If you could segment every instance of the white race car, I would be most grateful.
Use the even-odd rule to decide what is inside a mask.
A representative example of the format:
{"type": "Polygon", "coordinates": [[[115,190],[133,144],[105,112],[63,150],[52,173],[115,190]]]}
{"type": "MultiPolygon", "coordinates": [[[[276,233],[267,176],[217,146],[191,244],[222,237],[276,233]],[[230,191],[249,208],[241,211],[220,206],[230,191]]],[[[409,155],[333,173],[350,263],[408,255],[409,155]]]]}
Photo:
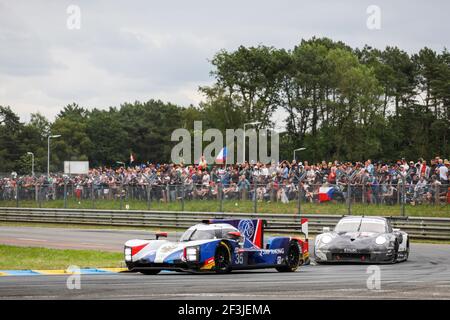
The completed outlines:
{"type": "Polygon", "coordinates": [[[410,248],[408,234],[402,230],[392,228],[389,220],[383,217],[365,216],[348,216],[343,218],[338,222],[333,231],[325,228],[323,233],[316,236],[314,249],[315,257],[315,261],[319,263],[334,262],[350,262],[373,263],[393,263],[407,260],[409,255],[410,248]]]}

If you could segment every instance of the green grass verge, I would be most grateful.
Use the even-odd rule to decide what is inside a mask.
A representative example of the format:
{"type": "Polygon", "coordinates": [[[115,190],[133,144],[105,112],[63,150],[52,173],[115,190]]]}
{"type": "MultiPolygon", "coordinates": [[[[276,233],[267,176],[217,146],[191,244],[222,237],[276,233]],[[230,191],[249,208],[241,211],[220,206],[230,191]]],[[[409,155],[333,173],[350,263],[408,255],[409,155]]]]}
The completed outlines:
{"type": "Polygon", "coordinates": [[[96,267],[123,267],[123,253],[106,252],[94,250],[83,250],[51,249],[36,247],[23,247],[4,245],[0,245],[0,270],[6,270],[10,269],[14,270],[25,269],[67,269],[70,265],[75,265],[81,268],[96,267]]]}
{"type": "MultiPolygon", "coordinates": [[[[450,205],[405,205],[405,215],[410,216],[450,217],[450,205]]],[[[401,206],[353,204],[351,209],[353,215],[368,215],[401,216],[401,206]]],[[[346,204],[332,203],[310,204],[312,203],[301,203],[301,213],[318,214],[336,214],[341,215],[348,214],[348,209],[346,204]]],[[[89,200],[79,202],[72,199],[67,202],[67,208],[78,209],[99,209],[120,210],[120,201],[116,200],[98,200],[94,202],[89,200]]],[[[256,212],[271,213],[298,213],[297,202],[291,201],[290,203],[284,204],[280,202],[258,202],[256,212]]],[[[213,200],[194,200],[184,202],[184,210],[189,211],[212,212],[220,211],[220,202],[213,200]]],[[[224,200],[222,208],[224,212],[239,212],[250,213],[254,212],[254,202],[250,201],[244,201],[224,200]]],[[[159,210],[182,211],[182,204],[180,201],[167,203],[153,201],[150,206],[150,210],[159,210]]],[[[126,210],[126,205],[131,210],[148,210],[149,207],[146,201],[131,200],[122,202],[122,209],[126,210]]],[[[64,208],[64,200],[55,200],[53,201],[40,202],[43,208],[64,208]]],[[[21,201],[18,207],[26,207],[35,208],[40,206],[34,201],[21,201]]],[[[16,207],[16,201],[0,201],[0,207],[16,207]]]]}

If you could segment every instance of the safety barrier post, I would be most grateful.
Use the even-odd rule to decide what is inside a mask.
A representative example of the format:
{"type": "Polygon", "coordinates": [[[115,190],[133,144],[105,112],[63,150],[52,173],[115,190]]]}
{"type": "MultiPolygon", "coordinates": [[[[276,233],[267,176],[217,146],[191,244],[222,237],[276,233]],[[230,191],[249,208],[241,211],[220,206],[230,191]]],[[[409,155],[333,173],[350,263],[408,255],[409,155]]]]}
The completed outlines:
{"type": "Polygon", "coordinates": [[[17,181],[15,190],[16,196],[16,207],[19,207],[19,189],[20,187],[18,182],[17,181]]]}
{"type": "Polygon", "coordinates": [[[300,178],[298,181],[298,200],[297,204],[298,214],[299,219],[301,215],[301,204],[302,190],[303,192],[302,188],[300,178]]]}
{"type": "Polygon", "coordinates": [[[66,210],[67,206],[67,182],[68,181],[64,180],[64,207],[66,210]]]}
{"type": "Polygon", "coordinates": [[[434,184],[433,188],[434,190],[434,203],[435,205],[439,205],[439,200],[440,188],[438,184],[434,184]]]}
{"type": "Polygon", "coordinates": [[[185,192],[184,183],[182,183],[181,190],[181,211],[184,211],[185,205],[184,196],[185,198],[185,192]]]}
{"type": "Polygon", "coordinates": [[[301,199],[303,195],[303,182],[306,177],[306,172],[303,172],[301,176],[297,176],[298,180],[298,205],[297,203],[298,209],[298,216],[297,214],[298,219],[301,219],[301,199]]]}
{"type": "Polygon", "coordinates": [[[91,186],[91,194],[92,208],[95,209],[95,201],[94,188],[94,184],[92,181],[91,186]]]}
{"type": "Polygon", "coordinates": [[[224,196],[223,191],[223,184],[221,183],[220,182],[218,191],[219,193],[219,202],[220,200],[219,208],[219,212],[223,212],[223,200],[224,196]]]}
{"type": "Polygon", "coordinates": [[[166,202],[169,203],[170,203],[170,186],[168,183],[166,186],[166,202]]]}
{"type": "Polygon", "coordinates": [[[254,182],[254,190],[253,194],[254,198],[254,213],[257,213],[257,193],[256,195],[257,189],[257,184],[258,183],[254,182]]]}
{"type": "Polygon", "coordinates": [[[123,179],[120,184],[120,190],[119,194],[120,200],[120,210],[124,209],[123,208],[123,179]]]}
{"type": "Polygon", "coordinates": [[[366,197],[365,192],[366,191],[365,188],[366,187],[364,182],[362,185],[362,197],[361,201],[362,199],[362,204],[364,205],[366,204],[365,197],[366,197]]]}
{"type": "Polygon", "coordinates": [[[401,216],[405,217],[405,211],[406,195],[405,193],[406,177],[402,177],[402,195],[401,212],[401,216]]]}
{"type": "Polygon", "coordinates": [[[147,209],[150,210],[151,206],[151,185],[149,184],[146,189],[147,189],[147,209]]]}
{"type": "Polygon", "coordinates": [[[348,211],[348,215],[351,215],[352,214],[351,209],[351,185],[350,181],[348,181],[347,190],[347,201],[348,211]]]}
{"type": "Polygon", "coordinates": [[[42,198],[41,194],[42,192],[40,186],[41,185],[37,185],[38,189],[38,194],[37,192],[38,200],[39,208],[42,208],[42,201],[41,197],[42,198]]]}

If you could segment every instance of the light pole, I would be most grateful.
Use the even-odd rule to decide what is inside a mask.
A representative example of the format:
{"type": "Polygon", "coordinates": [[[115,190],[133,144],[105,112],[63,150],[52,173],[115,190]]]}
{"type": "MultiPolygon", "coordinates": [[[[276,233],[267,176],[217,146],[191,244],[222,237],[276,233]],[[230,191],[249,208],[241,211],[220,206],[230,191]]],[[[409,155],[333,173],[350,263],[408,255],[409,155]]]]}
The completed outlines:
{"type": "Polygon", "coordinates": [[[246,147],[245,149],[246,141],[246,133],[245,129],[246,125],[254,125],[262,123],[258,121],[255,122],[248,123],[244,123],[244,127],[243,140],[243,159],[242,163],[243,165],[245,161],[246,147]]]}
{"type": "Polygon", "coordinates": [[[49,178],[50,174],[50,139],[53,138],[57,138],[62,136],[60,135],[49,135],[48,138],[48,153],[47,170],[47,178],[49,178]]]}
{"type": "Polygon", "coordinates": [[[34,175],[34,161],[35,163],[34,158],[34,153],[32,152],[27,152],[28,155],[31,155],[32,159],[32,175],[34,178],[35,173],[34,175]]]}
{"type": "Polygon", "coordinates": [[[295,149],[294,152],[293,156],[293,160],[296,160],[295,153],[297,151],[302,151],[307,149],[304,147],[300,147],[302,148],[295,149]]]}

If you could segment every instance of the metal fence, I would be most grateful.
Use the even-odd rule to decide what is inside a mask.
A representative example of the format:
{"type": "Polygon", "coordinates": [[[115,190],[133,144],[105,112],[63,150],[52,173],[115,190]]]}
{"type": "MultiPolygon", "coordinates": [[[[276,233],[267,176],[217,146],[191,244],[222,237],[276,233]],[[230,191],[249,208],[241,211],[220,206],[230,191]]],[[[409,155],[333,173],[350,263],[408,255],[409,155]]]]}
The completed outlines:
{"type": "Polygon", "coordinates": [[[127,184],[121,183],[105,184],[92,182],[75,184],[65,181],[54,183],[16,184],[0,185],[0,206],[17,207],[39,207],[86,208],[129,209],[131,205],[139,209],[165,209],[185,211],[187,205],[203,203],[206,210],[224,212],[234,204],[249,212],[261,212],[260,206],[266,208],[267,204],[274,206],[278,204],[290,204],[289,208],[294,209],[296,213],[302,214],[302,207],[306,210],[328,206],[327,209],[339,208],[339,212],[328,212],[332,213],[355,214],[362,207],[382,207],[397,210],[395,215],[407,216],[412,207],[431,206],[450,216],[450,189],[448,185],[437,183],[420,184],[408,183],[401,180],[396,184],[389,183],[373,184],[342,183],[332,184],[315,184],[299,179],[296,183],[289,181],[278,183],[273,181],[261,184],[244,182],[226,184],[210,182],[206,184],[185,183],[181,184],[127,184]],[[246,205],[242,206],[243,201],[246,205]]]}

